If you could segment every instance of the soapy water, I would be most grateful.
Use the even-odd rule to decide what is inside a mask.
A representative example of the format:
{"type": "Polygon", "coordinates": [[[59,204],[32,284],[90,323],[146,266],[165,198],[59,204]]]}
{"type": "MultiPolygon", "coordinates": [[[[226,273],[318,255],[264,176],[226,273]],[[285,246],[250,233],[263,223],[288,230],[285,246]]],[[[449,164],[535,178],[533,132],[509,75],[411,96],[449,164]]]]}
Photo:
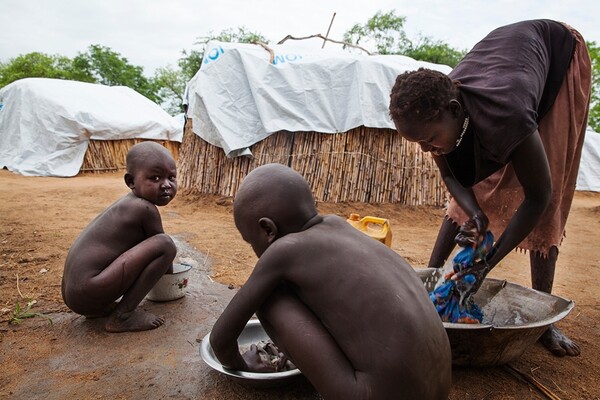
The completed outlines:
{"type": "MultiPolygon", "coordinates": [[[[484,284],[479,292],[473,297],[473,301],[481,308],[483,315],[482,324],[488,324],[497,327],[513,327],[526,326],[540,321],[553,315],[560,310],[562,303],[555,304],[549,297],[526,288],[521,288],[508,284],[505,280],[492,283],[484,284]]],[[[443,275],[446,268],[436,269],[432,268],[419,271],[419,275],[422,280],[427,291],[430,292],[444,282],[443,275]]]]}

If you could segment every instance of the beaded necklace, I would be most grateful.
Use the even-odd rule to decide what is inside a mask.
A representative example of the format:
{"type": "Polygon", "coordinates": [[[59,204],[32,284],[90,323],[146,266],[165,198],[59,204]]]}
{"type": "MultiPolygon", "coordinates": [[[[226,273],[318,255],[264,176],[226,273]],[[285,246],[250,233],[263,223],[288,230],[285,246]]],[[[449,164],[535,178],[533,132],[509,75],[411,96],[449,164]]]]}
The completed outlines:
{"type": "Polygon", "coordinates": [[[467,115],[464,120],[461,133],[455,144],[454,148],[457,148],[460,144],[461,143],[466,132],[469,124],[469,116],[467,115]]]}

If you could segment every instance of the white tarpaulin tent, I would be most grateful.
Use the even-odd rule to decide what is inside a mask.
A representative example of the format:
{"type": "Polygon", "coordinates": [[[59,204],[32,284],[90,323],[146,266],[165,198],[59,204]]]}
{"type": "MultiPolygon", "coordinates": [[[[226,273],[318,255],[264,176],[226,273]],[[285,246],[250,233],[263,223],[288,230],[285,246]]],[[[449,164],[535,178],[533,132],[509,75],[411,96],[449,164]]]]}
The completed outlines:
{"type": "Polygon", "coordinates": [[[0,167],[23,175],[42,176],[74,176],[79,172],[90,140],[154,139],[182,142],[182,124],[168,114],[158,105],[132,89],[120,86],[111,87],[97,84],[45,78],[28,78],[16,81],[0,89],[0,167]]]}
{"type": "Polygon", "coordinates": [[[188,84],[187,93],[189,106],[187,115],[192,118],[193,132],[209,143],[222,148],[228,156],[236,156],[249,153],[247,148],[277,131],[334,133],[347,131],[360,126],[375,128],[395,128],[388,114],[389,104],[389,94],[397,76],[403,72],[425,67],[448,73],[451,69],[447,66],[418,61],[408,57],[396,55],[374,55],[354,54],[340,50],[315,49],[293,44],[271,46],[272,55],[260,45],[214,42],[209,43],[204,56],[202,67],[188,84]]]}
{"type": "Polygon", "coordinates": [[[593,191],[600,192],[600,134],[597,133],[590,128],[587,130],[583,147],[579,171],[577,179],[576,189],[583,191],[593,191]]]}

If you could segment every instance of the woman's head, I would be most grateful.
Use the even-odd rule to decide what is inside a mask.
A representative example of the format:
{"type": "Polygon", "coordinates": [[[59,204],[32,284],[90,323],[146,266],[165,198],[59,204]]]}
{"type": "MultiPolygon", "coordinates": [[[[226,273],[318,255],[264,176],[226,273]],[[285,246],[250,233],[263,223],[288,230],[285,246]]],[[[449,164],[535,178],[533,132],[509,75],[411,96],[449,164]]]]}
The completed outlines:
{"type": "Polygon", "coordinates": [[[430,151],[436,155],[445,154],[453,150],[460,134],[465,115],[464,109],[458,100],[459,96],[459,91],[454,81],[446,75],[437,71],[421,68],[415,71],[406,72],[398,76],[390,94],[390,115],[399,133],[407,140],[418,143],[426,153],[430,151]]]}

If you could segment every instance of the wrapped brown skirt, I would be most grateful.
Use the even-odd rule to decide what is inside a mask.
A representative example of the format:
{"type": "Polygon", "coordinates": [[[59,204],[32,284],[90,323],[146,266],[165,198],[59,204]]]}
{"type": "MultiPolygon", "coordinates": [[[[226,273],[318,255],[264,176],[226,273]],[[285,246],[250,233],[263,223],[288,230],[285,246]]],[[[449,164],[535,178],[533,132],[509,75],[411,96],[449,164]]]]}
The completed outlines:
{"type": "MultiPolygon", "coordinates": [[[[519,245],[518,249],[537,252],[545,257],[552,246],[559,246],[565,234],[565,226],[574,195],[581,154],[587,123],[591,91],[591,62],[584,40],[578,32],[569,26],[576,39],[574,53],[564,80],[552,107],[539,123],[538,130],[545,149],[550,168],[553,188],[550,203],[537,225],[519,245]]],[[[497,239],[501,235],[524,198],[523,191],[510,164],[503,168],[473,187],[474,192],[480,205],[490,221],[489,228],[497,239]]],[[[456,223],[461,224],[469,218],[452,198],[447,211],[447,218],[456,223]]]]}

